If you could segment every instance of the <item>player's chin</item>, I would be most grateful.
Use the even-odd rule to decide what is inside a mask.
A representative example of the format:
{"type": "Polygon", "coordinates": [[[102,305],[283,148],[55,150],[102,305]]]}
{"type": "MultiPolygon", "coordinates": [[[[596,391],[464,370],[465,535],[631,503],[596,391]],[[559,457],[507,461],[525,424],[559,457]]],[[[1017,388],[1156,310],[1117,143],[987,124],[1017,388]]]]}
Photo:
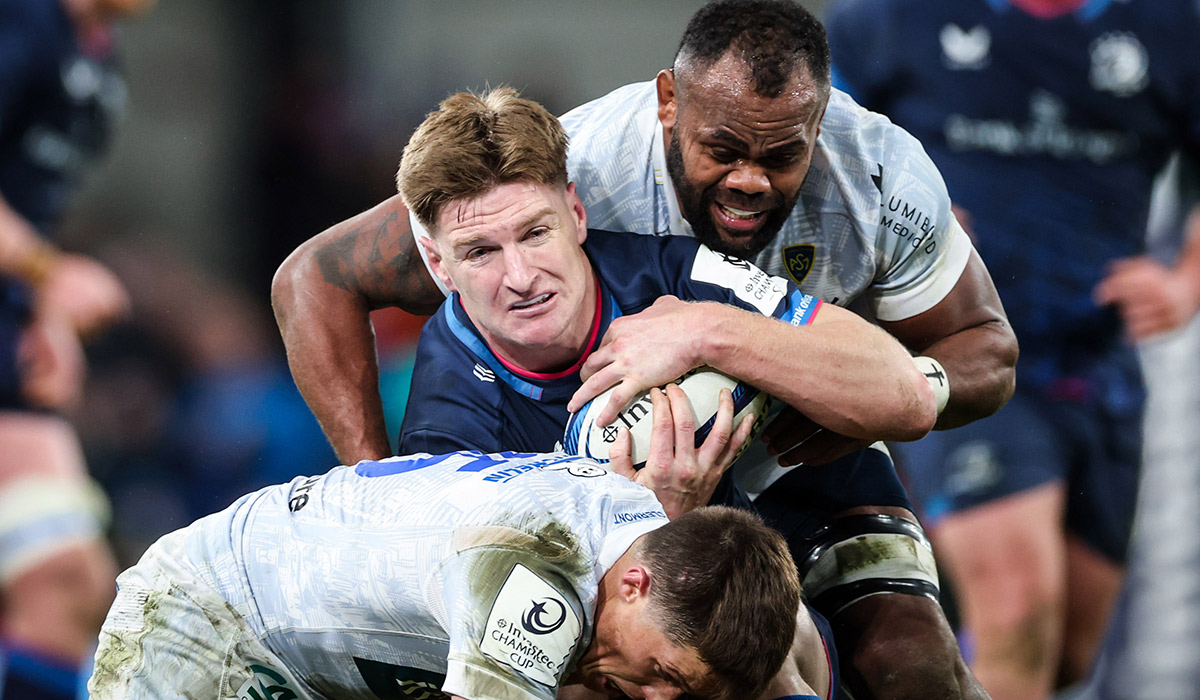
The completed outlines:
{"type": "Polygon", "coordinates": [[[742,231],[732,231],[718,225],[716,228],[721,241],[720,252],[748,259],[753,258],[762,248],[763,230],[762,226],[748,232],[742,231]]]}

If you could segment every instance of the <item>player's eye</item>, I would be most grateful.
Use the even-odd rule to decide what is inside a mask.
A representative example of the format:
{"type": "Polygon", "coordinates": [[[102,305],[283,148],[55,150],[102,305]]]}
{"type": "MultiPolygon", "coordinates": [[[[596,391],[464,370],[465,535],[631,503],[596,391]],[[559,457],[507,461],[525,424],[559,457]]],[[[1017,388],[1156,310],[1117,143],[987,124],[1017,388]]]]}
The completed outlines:
{"type": "Polygon", "coordinates": [[[526,240],[536,240],[548,236],[550,232],[549,228],[544,226],[531,229],[525,236],[526,240]]]}
{"type": "Polygon", "coordinates": [[[760,164],[764,167],[770,169],[780,169],[788,167],[798,160],[798,154],[793,153],[770,156],[760,159],[760,164]]]}
{"type": "Polygon", "coordinates": [[[491,248],[479,247],[475,247],[468,250],[464,255],[464,259],[475,262],[483,260],[491,252],[491,248]]]}
{"type": "Polygon", "coordinates": [[[717,161],[723,163],[728,163],[733,161],[740,157],[739,153],[729,148],[717,146],[719,147],[711,147],[709,150],[711,157],[717,161]]]}

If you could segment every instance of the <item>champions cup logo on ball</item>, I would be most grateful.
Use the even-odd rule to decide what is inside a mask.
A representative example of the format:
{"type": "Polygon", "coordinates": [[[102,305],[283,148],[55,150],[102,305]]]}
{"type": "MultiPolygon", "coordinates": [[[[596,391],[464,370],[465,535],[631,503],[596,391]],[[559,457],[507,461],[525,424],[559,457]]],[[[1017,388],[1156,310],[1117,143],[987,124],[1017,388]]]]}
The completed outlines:
{"type": "MultiPolygon", "coordinates": [[[[617,436],[619,427],[628,428],[632,439],[632,460],[635,470],[644,466],[648,455],[653,418],[652,402],[648,392],[640,393],[624,407],[613,422],[606,426],[595,425],[595,417],[610,399],[615,386],[594,398],[569,417],[562,443],[565,452],[591,458],[603,464],[608,462],[609,450],[617,436]]],[[[719,406],[719,393],[722,388],[730,389],[734,403],[734,427],[748,415],[755,415],[755,422],[752,437],[761,429],[770,406],[770,397],[756,388],[709,367],[700,367],[689,372],[675,381],[688,398],[696,421],[695,444],[699,447],[711,431],[719,406]]]]}

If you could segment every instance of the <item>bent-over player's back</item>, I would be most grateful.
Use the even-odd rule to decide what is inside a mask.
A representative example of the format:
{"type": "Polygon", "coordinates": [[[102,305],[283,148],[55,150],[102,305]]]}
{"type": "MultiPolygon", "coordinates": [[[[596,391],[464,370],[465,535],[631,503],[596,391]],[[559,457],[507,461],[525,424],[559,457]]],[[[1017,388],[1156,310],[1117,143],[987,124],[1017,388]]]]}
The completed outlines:
{"type": "Polygon", "coordinates": [[[515,694],[539,697],[563,675],[573,655],[589,639],[597,579],[637,537],[667,521],[651,491],[578,458],[556,455],[455,453],[441,456],[415,455],[337,468],[320,476],[304,477],[248,495],[224,511],[200,521],[168,547],[221,594],[298,677],[322,692],[344,693],[365,690],[368,672],[391,673],[395,681],[450,678],[464,693],[479,681],[477,667],[512,678],[515,694]],[[554,612],[566,622],[555,635],[517,641],[520,632],[497,635],[535,663],[527,668],[488,645],[486,632],[506,623],[490,613],[509,605],[508,617],[522,618],[530,596],[557,600],[554,612]]]}

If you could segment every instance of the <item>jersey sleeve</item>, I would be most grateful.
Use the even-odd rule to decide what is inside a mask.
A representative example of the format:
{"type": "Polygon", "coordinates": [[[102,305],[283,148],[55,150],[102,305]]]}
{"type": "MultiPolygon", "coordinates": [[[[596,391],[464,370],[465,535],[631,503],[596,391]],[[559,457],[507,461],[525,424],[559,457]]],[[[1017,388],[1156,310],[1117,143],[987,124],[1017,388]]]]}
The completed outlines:
{"type": "Polygon", "coordinates": [[[498,451],[506,446],[496,445],[499,432],[495,406],[498,397],[488,392],[496,387],[495,382],[482,383],[471,374],[476,371],[474,361],[462,352],[447,329],[443,317],[449,312],[445,304],[425,326],[418,341],[410,390],[399,434],[398,453],[405,454],[421,452],[439,454],[461,450],[498,451]]]}
{"type": "MultiPolygon", "coordinates": [[[[581,653],[591,632],[586,613],[569,576],[531,554],[528,548],[483,544],[460,551],[443,573],[442,595],[445,602],[450,638],[444,692],[473,700],[554,700],[559,685],[581,653]]],[[[469,537],[488,537],[486,533],[458,536],[461,545],[469,537]]]]}
{"type": "Polygon", "coordinates": [[[878,226],[874,229],[878,270],[872,285],[864,291],[861,300],[870,306],[874,317],[882,321],[897,321],[913,317],[930,309],[942,300],[958,282],[974,249],[973,244],[955,217],[945,183],[939,171],[918,141],[904,130],[881,118],[888,128],[880,166],[881,199],[878,226]]]}

